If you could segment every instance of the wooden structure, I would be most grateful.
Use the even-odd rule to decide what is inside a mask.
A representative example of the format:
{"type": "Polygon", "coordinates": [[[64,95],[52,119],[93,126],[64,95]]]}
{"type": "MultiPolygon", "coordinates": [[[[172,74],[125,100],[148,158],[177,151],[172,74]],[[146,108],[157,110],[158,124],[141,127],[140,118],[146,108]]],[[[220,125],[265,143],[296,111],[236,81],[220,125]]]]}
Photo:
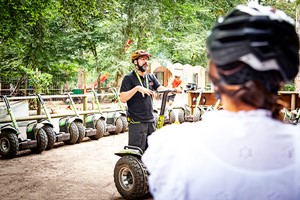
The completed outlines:
{"type": "MultiPolygon", "coordinates": [[[[290,109],[288,110],[293,110],[297,108],[300,108],[300,101],[299,92],[293,91],[278,91],[279,99],[283,100],[286,104],[285,108],[290,109]]],[[[204,91],[202,94],[203,98],[204,96],[206,100],[206,104],[204,105],[215,105],[218,99],[216,97],[214,92],[212,91],[204,91]]],[[[189,107],[193,110],[195,108],[196,102],[193,100],[196,99],[199,95],[199,91],[188,91],[188,98],[187,103],[189,107]]]]}
{"type": "Polygon", "coordinates": [[[163,86],[168,86],[169,84],[173,79],[175,75],[181,75],[182,85],[184,87],[189,83],[194,83],[198,86],[203,88],[211,83],[208,81],[207,72],[206,68],[199,66],[192,66],[187,64],[183,65],[179,63],[174,63],[174,64],[167,62],[163,62],[163,63],[157,60],[153,60],[148,71],[148,73],[152,73],[156,76],[159,81],[159,82],[163,84],[163,86]]]}
{"type": "Polygon", "coordinates": [[[300,103],[299,92],[293,91],[279,91],[278,94],[280,99],[284,101],[287,105],[285,107],[290,110],[293,110],[297,108],[300,108],[300,103]]]}
{"type": "MultiPolygon", "coordinates": [[[[187,104],[191,109],[192,113],[193,113],[195,106],[196,108],[196,103],[195,99],[197,99],[198,98],[200,94],[199,90],[197,91],[188,91],[188,100],[187,104]]],[[[205,106],[206,105],[215,105],[218,99],[216,97],[214,92],[212,91],[204,91],[202,94],[202,98],[203,96],[206,100],[205,106]]]]}

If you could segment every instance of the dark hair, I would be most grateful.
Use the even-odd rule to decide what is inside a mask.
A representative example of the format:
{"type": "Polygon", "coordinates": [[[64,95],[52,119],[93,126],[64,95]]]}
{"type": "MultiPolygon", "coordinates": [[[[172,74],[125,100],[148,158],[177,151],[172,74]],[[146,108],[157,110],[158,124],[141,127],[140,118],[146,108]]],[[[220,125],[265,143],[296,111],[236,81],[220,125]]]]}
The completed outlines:
{"type": "Polygon", "coordinates": [[[280,111],[283,107],[282,101],[281,103],[276,92],[280,86],[279,82],[271,86],[275,91],[270,91],[265,84],[258,80],[251,79],[244,83],[239,85],[239,89],[231,89],[227,83],[221,79],[217,79],[209,74],[209,76],[212,81],[218,88],[216,92],[226,94],[231,97],[234,101],[238,102],[242,102],[248,105],[250,105],[256,108],[265,109],[270,110],[272,114],[272,118],[282,120],[282,116],[280,115],[280,111]]]}

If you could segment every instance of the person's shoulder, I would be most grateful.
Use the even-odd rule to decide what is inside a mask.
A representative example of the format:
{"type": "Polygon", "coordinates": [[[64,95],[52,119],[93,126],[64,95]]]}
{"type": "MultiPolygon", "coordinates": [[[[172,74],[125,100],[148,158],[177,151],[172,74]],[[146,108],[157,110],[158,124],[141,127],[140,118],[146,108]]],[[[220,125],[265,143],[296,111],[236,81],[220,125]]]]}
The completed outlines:
{"type": "Polygon", "coordinates": [[[133,71],[131,71],[131,72],[125,75],[126,78],[126,76],[129,77],[135,76],[135,72],[133,71]]]}
{"type": "Polygon", "coordinates": [[[132,79],[134,76],[133,72],[134,73],[133,71],[125,75],[123,79],[126,79],[124,80],[128,79],[132,79]]]}
{"type": "Polygon", "coordinates": [[[148,74],[148,76],[147,74],[148,78],[152,80],[153,79],[157,79],[155,75],[153,74],[148,74]]]}

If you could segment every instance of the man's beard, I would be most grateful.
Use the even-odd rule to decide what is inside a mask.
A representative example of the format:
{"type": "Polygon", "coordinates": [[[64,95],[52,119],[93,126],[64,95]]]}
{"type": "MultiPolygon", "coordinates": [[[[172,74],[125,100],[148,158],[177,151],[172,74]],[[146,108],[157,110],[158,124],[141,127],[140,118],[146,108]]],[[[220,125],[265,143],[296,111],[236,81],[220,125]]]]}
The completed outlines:
{"type": "Polygon", "coordinates": [[[140,72],[145,72],[147,69],[148,65],[146,64],[145,64],[142,66],[141,66],[138,64],[137,63],[138,70],[142,71],[140,72]]]}

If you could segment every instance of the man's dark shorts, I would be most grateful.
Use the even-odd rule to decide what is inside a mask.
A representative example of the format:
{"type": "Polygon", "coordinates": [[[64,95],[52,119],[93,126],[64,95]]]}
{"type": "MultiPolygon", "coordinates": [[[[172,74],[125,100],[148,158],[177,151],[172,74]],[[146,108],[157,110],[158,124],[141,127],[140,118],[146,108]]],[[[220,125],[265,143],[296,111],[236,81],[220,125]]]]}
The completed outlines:
{"type": "Polygon", "coordinates": [[[136,146],[141,148],[144,152],[145,151],[148,145],[147,144],[147,137],[156,130],[154,122],[149,122],[145,123],[135,123],[137,124],[130,123],[128,124],[129,132],[129,140],[128,144],[132,146],[136,146]]]}

